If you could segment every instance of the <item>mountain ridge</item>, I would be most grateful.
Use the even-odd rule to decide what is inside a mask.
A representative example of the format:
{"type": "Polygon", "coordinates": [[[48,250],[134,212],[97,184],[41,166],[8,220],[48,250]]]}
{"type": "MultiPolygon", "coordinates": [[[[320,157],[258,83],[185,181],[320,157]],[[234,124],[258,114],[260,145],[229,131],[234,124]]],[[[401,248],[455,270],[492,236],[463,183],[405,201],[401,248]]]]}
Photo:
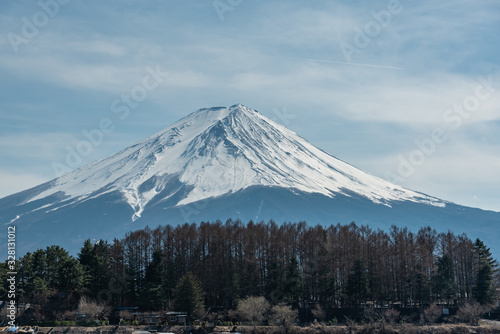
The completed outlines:
{"type": "MultiPolygon", "coordinates": [[[[155,191],[138,193],[139,186],[153,176],[180,175],[180,181],[189,184],[192,177],[200,179],[197,185],[206,185],[206,180],[200,180],[204,177],[216,181],[210,191],[199,191],[200,196],[191,195],[177,203],[181,205],[205,198],[221,195],[227,192],[229,187],[232,191],[243,189],[251,185],[285,186],[311,192],[320,192],[330,197],[345,187],[350,190],[354,187],[363,192],[363,178],[368,178],[372,187],[377,186],[373,194],[363,193],[374,200],[382,202],[387,199],[396,200],[400,198],[426,200],[435,205],[444,205],[435,198],[402,188],[364,172],[358,173],[356,168],[320,150],[293,132],[278,124],[271,121],[252,109],[239,105],[234,105],[228,108],[203,108],[183,118],[160,132],[109,157],[100,160],[57,179],[55,187],[31,199],[36,200],[59,190],[72,197],[84,196],[99,191],[103,184],[119,183],[112,189],[120,188],[138,217],[151,198],[155,196],[155,191]],[[226,167],[223,176],[210,166],[228,164],[235,169],[233,173],[226,167]],[[331,160],[311,166],[311,157],[331,160]],[[337,172],[323,177],[322,173],[329,172],[328,168],[337,172]],[[116,165],[135,163],[128,169],[116,165]],[[95,178],[96,168],[98,173],[105,173],[99,178],[95,178]],[[196,174],[189,172],[193,169],[205,172],[196,174]],[[161,162],[169,157],[171,161],[167,165],[161,162]],[[296,157],[290,158],[293,153],[301,155],[300,160],[296,157]],[[85,175],[85,169],[90,170],[92,175],[85,175]],[[252,137],[255,132],[259,134],[261,138],[252,137]],[[272,136],[267,135],[267,131],[272,131],[272,136]],[[125,175],[134,172],[134,177],[125,175]],[[316,179],[309,177],[314,172],[316,179]],[[391,190],[401,192],[395,195],[391,190]],[[125,183],[119,181],[122,178],[126,179],[125,183]],[[305,168],[306,172],[296,172],[305,168]],[[389,191],[383,191],[382,187],[386,187],[389,191]],[[352,176],[355,169],[358,175],[352,176]],[[280,147],[284,141],[286,147],[280,147]]],[[[159,184],[159,192],[163,186],[159,184]]]]}
{"type": "MultiPolygon", "coordinates": [[[[0,220],[8,224],[18,223],[32,239],[31,230],[43,236],[42,226],[50,227],[51,222],[64,220],[87,224],[90,219],[99,220],[102,229],[118,232],[123,227],[154,223],[182,223],[191,219],[190,212],[201,211],[196,220],[203,219],[204,215],[213,219],[239,218],[238,213],[244,219],[259,217],[265,219],[305,221],[309,216],[312,223],[342,217],[347,220],[347,212],[364,222],[369,222],[370,211],[377,212],[391,221],[403,219],[404,214],[392,215],[389,211],[408,211],[412,205],[428,213],[429,217],[448,210],[450,217],[459,218],[460,206],[428,195],[404,188],[367,173],[319,149],[292,131],[250,108],[237,104],[230,107],[202,108],[184,117],[158,133],[120,151],[34,188],[0,199],[0,220]],[[277,200],[266,195],[266,191],[277,196],[277,200]],[[302,211],[292,209],[290,202],[296,207],[302,207],[302,211]],[[317,216],[310,214],[316,210],[323,213],[317,216]],[[221,209],[215,212],[211,206],[217,206],[221,209]],[[286,214],[286,210],[295,213],[291,216],[286,214]],[[119,220],[115,227],[111,220],[119,220]],[[268,199],[259,203],[259,197],[268,199]],[[308,203],[304,207],[302,200],[308,203]]],[[[72,224],[61,224],[60,228],[71,232],[72,224]]],[[[500,221],[500,212],[497,220],[482,210],[489,221],[500,221]]],[[[407,219],[414,224],[420,224],[416,219],[407,219]]],[[[373,221],[382,221],[374,216],[373,221]]]]}

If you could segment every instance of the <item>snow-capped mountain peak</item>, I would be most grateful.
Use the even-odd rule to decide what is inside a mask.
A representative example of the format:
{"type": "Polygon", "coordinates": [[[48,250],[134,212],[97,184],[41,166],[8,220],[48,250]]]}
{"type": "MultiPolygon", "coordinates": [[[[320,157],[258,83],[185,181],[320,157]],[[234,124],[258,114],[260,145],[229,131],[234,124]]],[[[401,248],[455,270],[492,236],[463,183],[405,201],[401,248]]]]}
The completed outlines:
{"type": "Polygon", "coordinates": [[[51,187],[31,198],[27,202],[38,200],[54,194],[61,194],[67,203],[87,200],[118,190],[134,212],[133,219],[139,218],[149,203],[163,201],[181,193],[185,195],[177,200],[176,205],[183,205],[240,191],[252,186],[266,186],[293,189],[308,193],[317,193],[332,197],[338,194],[348,195],[355,194],[363,196],[376,203],[390,205],[391,201],[408,201],[421,202],[444,207],[445,202],[398,186],[364,172],[320,150],[293,132],[267,118],[253,109],[238,104],[230,107],[203,108],[183,118],[162,131],[118,153],[81,168],[52,181],[51,187]]]}

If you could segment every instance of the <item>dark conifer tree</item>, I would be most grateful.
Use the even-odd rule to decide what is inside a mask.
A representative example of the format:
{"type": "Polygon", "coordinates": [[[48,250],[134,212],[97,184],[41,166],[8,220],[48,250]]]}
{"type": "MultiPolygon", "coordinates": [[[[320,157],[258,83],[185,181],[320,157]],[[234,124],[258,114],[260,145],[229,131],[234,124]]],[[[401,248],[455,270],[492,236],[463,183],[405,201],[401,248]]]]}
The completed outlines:
{"type": "Polygon", "coordinates": [[[361,305],[362,302],[366,300],[370,293],[370,289],[368,272],[365,266],[362,261],[358,259],[359,260],[355,260],[354,265],[348,277],[347,286],[347,295],[351,297],[356,303],[356,305],[361,305]]]}
{"type": "Polygon", "coordinates": [[[442,300],[445,300],[450,305],[450,301],[456,297],[457,289],[455,279],[452,259],[450,255],[446,254],[438,259],[437,264],[437,271],[435,280],[436,284],[436,292],[438,293],[442,300]]]}
{"type": "Polygon", "coordinates": [[[175,292],[175,301],[174,303],[176,311],[186,312],[188,324],[189,324],[196,312],[202,311],[204,307],[203,306],[203,299],[204,293],[199,279],[190,272],[188,272],[182,277],[176,287],[175,292]]]}
{"type": "Polygon", "coordinates": [[[303,282],[302,275],[300,271],[298,266],[297,259],[293,256],[290,261],[287,267],[285,275],[285,280],[283,290],[284,295],[286,302],[290,303],[296,308],[302,300],[303,290],[303,282]]]}
{"type": "Polygon", "coordinates": [[[145,285],[144,298],[141,299],[142,307],[149,310],[161,310],[167,301],[165,293],[163,289],[163,285],[164,269],[162,262],[162,251],[156,250],[153,254],[151,263],[146,267],[145,280],[145,285]]]}
{"type": "Polygon", "coordinates": [[[481,304],[492,304],[496,298],[494,286],[494,272],[497,266],[497,262],[493,259],[489,248],[487,248],[481,240],[477,239],[475,243],[475,251],[478,257],[478,270],[477,270],[475,286],[473,291],[475,299],[481,304]]]}
{"type": "Polygon", "coordinates": [[[100,240],[94,244],[88,239],[85,242],[79,254],[79,261],[83,268],[85,274],[83,274],[86,293],[90,298],[99,300],[99,302],[104,302],[109,303],[112,297],[109,292],[110,288],[109,285],[112,276],[109,264],[109,255],[110,247],[107,241],[100,240]]]}

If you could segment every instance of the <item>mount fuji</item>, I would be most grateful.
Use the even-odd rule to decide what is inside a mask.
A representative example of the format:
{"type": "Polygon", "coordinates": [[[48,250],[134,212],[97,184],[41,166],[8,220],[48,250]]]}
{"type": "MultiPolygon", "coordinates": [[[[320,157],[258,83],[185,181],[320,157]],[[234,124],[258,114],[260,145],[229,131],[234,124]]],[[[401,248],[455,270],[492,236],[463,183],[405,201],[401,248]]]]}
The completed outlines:
{"type": "MultiPolygon", "coordinates": [[[[407,226],[412,230],[428,225],[440,231],[466,232],[470,238],[479,237],[491,247],[494,255],[500,254],[500,246],[494,246],[500,236],[500,213],[465,207],[399,186],[364,172],[317,148],[290,130],[272,121],[253,109],[240,105],[228,107],[205,108],[188,115],[164,130],[122,151],[35,187],[0,199],[0,223],[16,226],[18,255],[53,244],[59,245],[76,254],[85,239],[111,239],[121,237],[128,231],[152,225],[222,220],[239,218],[243,221],[306,221],[311,224],[349,223],[368,224],[373,228],[387,229],[392,225],[407,226]]],[[[1,254],[6,246],[2,243],[1,254]]]]}

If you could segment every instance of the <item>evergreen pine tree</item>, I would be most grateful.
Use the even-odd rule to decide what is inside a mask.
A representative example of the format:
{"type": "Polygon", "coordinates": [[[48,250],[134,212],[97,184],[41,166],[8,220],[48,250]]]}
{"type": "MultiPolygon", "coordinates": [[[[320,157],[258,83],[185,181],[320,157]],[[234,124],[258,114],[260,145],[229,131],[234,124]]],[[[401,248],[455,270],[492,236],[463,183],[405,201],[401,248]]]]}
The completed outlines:
{"type": "Polygon", "coordinates": [[[457,287],[455,281],[452,259],[447,253],[438,259],[437,267],[436,282],[436,292],[440,295],[442,299],[447,301],[447,304],[450,304],[450,300],[456,296],[457,291],[457,287]]]}
{"type": "Polygon", "coordinates": [[[175,292],[175,305],[176,311],[186,312],[188,324],[195,312],[202,311],[204,307],[203,302],[203,298],[204,294],[199,279],[190,272],[187,272],[180,280],[176,287],[175,292]]]}
{"type": "Polygon", "coordinates": [[[298,307],[300,301],[303,293],[303,283],[302,276],[300,272],[296,258],[292,257],[286,271],[286,280],[284,286],[284,295],[287,301],[293,305],[294,307],[298,307]]]}
{"type": "Polygon", "coordinates": [[[479,260],[478,263],[478,267],[475,284],[473,292],[474,297],[481,305],[492,304],[495,300],[494,275],[497,265],[496,261],[492,257],[490,250],[484,244],[480,239],[476,239],[474,247],[479,260]]]}
{"type": "Polygon", "coordinates": [[[363,300],[370,294],[369,279],[368,272],[365,266],[362,261],[358,259],[355,262],[352,270],[350,275],[348,275],[347,288],[347,295],[355,299],[357,305],[360,305],[363,300]]]}
{"type": "Polygon", "coordinates": [[[164,268],[162,262],[162,255],[161,251],[157,250],[153,253],[151,262],[146,268],[145,277],[146,281],[145,286],[145,294],[147,298],[142,299],[145,303],[144,307],[151,310],[160,310],[163,306],[166,301],[165,294],[163,287],[164,268]]]}
{"type": "Polygon", "coordinates": [[[101,292],[108,292],[109,284],[111,277],[111,271],[108,263],[110,246],[106,241],[100,240],[93,245],[89,239],[84,242],[84,245],[78,255],[79,262],[83,266],[84,274],[83,280],[87,295],[93,299],[97,299],[101,301],[110,302],[107,300],[103,300],[110,297],[106,294],[101,292]]]}
{"type": "Polygon", "coordinates": [[[83,279],[83,283],[86,289],[91,285],[92,276],[91,270],[93,259],[93,245],[90,239],[86,239],[78,255],[78,259],[84,270],[83,279]]]}

